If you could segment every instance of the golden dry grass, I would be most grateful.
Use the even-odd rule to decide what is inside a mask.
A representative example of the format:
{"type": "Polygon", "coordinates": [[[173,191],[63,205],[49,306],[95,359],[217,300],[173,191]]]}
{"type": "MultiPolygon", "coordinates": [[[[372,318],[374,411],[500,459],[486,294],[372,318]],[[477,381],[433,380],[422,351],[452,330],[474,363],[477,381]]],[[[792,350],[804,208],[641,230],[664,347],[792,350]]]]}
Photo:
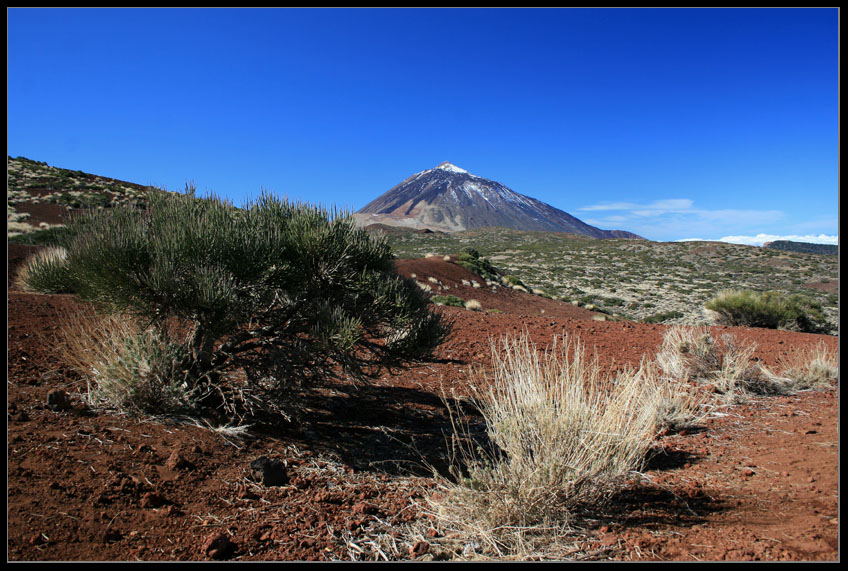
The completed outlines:
{"type": "Polygon", "coordinates": [[[646,362],[637,370],[627,370],[613,377],[603,373],[597,361],[587,361],[582,344],[568,340],[541,354],[525,336],[491,345],[494,372],[490,376],[475,373],[471,380],[479,391],[478,406],[486,425],[485,435],[473,434],[474,430],[455,415],[453,480],[441,479],[442,493],[431,504],[432,513],[442,526],[476,539],[500,556],[533,549],[536,539],[549,543],[556,537],[563,537],[574,510],[611,495],[630,472],[640,467],[653,441],[662,405],[655,368],[646,362]]]}

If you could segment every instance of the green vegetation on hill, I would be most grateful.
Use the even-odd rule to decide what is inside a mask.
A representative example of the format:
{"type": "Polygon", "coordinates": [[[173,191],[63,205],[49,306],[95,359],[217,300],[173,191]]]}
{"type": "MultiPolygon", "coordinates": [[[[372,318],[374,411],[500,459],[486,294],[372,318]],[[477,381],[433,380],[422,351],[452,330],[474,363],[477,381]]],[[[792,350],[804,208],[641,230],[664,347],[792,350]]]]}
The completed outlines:
{"type": "MultiPolygon", "coordinates": [[[[56,204],[70,211],[76,209],[111,208],[120,205],[143,206],[147,201],[147,194],[152,191],[163,192],[156,188],[117,180],[72,170],[49,166],[46,162],[35,161],[24,157],[7,157],[7,236],[13,237],[38,231],[40,228],[29,223],[29,216],[24,205],[41,204],[56,204]]],[[[44,236],[35,238],[35,243],[43,243],[44,236]]]]}
{"type": "Polygon", "coordinates": [[[427,253],[456,254],[471,248],[502,274],[521,281],[529,291],[540,288],[553,298],[580,305],[589,305],[625,319],[672,324],[710,324],[711,320],[703,305],[723,290],[740,289],[756,291],[776,290],[788,295],[799,294],[820,305],[829,332],[836,334],[838,319],[838,295],[833,291],[839,278],[838,258],[749,246],[711,242],[653,242],[645,240],[611,239],[602,240],[566,233],[526,232],[500,228],[485,228],[450,234],[402,232],[385,235],[395,254],[401,258],[423,257],[427,253]],[[812,288],[823,284],[831,284],[826,288],[812,288]]]}
{"type": "Polygon", "coordinates": [[[500,275],[498,271],[487,258],[482,258],[477,250],[471,247],[467,247],[458,255],[456,263],[464,267],[486,280],[495,281],[500,281],[500,275]]]}

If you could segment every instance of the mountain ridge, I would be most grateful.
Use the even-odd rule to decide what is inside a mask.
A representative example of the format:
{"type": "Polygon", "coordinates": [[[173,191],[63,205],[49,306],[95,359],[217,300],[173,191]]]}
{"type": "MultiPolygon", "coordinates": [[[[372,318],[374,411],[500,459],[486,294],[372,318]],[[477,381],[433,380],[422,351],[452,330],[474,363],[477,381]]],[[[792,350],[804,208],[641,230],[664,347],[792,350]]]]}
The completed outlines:
{"type": "Polygon", "coordinates": [[[832,245],[804,242],[784,240],[774,240],[776,241],[765,242],[761,247],[769,249],[826,255],[838,255],[838,245],[832,245]]]}

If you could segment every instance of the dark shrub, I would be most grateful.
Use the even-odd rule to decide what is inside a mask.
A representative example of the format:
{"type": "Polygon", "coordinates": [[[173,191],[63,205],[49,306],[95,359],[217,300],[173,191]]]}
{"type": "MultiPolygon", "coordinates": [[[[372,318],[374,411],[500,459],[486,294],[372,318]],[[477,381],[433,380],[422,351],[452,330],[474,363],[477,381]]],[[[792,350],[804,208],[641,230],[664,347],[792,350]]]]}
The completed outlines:
{"type": "Polygon", "coordinates": [[[70,220],[67,258],[72,286],[80,296],[110,310],[144,318],[155,325],[176,319],[190,330],[184,374],[190,388],[208,392],[207,404],[236,411],[246,395],[262,395],[258,400],[284,398],[292,384],[313,383],[335,375],[346,374],[363,377],[385,365],[428,357],[447,335],[451,326],[428,308],[429,298],[410,280],[403,279],[394,271],[391,252],[385,240],[356,227],[352,218],[333,210],[281,200],[265,193],[241,210],[215,197],[198,198],[191,187],[186,194],[151,192],[147,209],[124,207],[81,213],[70,220]],[[243,382],[236,387],[227,372],[242,372],[243,382]]]}
{"type": "Polygon", "coordinates": [[[826,328],[826,322],[820,305],[813,300],[798,294],[788,295],[774,291],[758,292],[747,290],[732,290],[723,292],[705,304],[705,308],[715,313],[717,322],[721,324],[729,325],[793,330],[807,332],[818,332],[826,328]]]}

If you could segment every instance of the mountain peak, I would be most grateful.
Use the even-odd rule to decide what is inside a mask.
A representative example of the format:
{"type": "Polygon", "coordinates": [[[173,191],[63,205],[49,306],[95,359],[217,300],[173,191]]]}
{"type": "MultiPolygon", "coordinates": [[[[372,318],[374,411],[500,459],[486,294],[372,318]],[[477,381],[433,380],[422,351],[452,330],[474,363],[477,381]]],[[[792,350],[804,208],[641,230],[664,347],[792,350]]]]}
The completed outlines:
{"type": "Polygon", "coordinates": [[[453,173],[470,174],[465,170],[447,161],[444,161],[435,168],[438,169],[445,170],[453,173]]]}
{"type": "Polygon", "coordinates": [[[379,224],[433,229],[450,232],[488,226],[496,226],[533,231],[571,232],[600,238],[637,237],[628,233],[604,230],[589,225],[561,210],[530,197],[518,193],[497,182],[474,175],[447,161],[431,169],[420,172],[406,179],[360,209],[355,215],[362,225],[379,224]]]}

